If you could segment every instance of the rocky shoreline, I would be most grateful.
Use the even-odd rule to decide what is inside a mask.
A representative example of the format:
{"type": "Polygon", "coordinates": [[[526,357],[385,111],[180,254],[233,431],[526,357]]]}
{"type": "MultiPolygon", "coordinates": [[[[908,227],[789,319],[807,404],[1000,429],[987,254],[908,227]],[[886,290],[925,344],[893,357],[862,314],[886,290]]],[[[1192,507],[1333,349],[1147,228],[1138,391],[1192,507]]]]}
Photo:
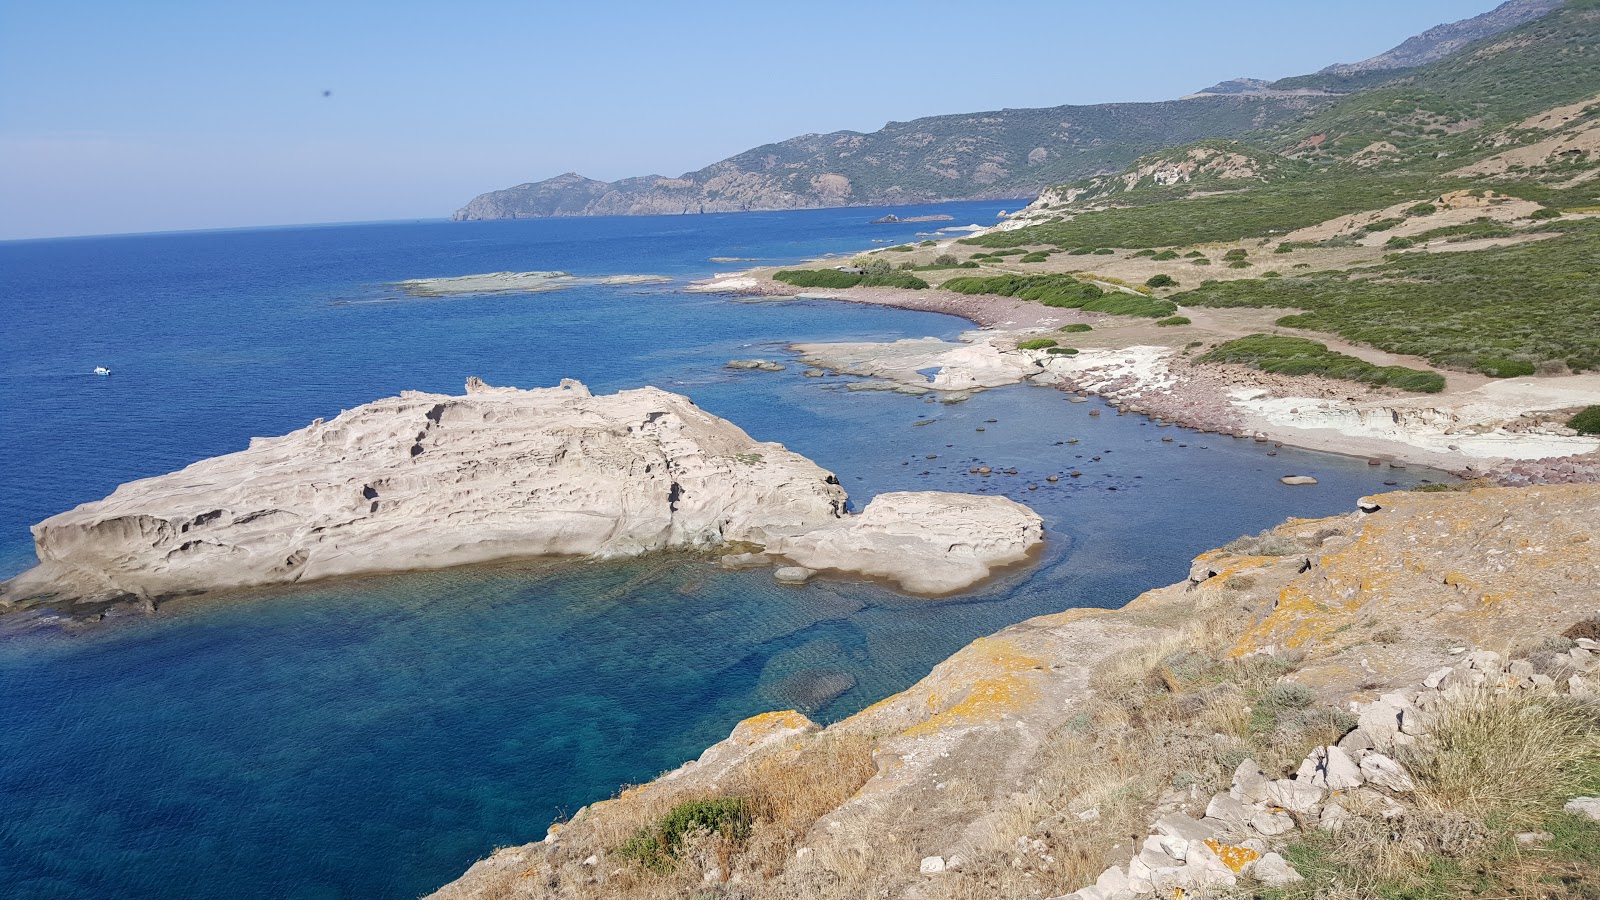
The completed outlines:
{"type": "MultiPolygon", "coordinates": [[[[1453,397],[1414,397],[1397,391],[1308,376],[1290,378],[1233,366],[1193,365],[1185,348],[1157,345],[1088,346],[1071,358],[1015,349],[1015,344],[1030,338],[1050,337],[1065,324],[1092,324],[1097,331],[1125,325],[1119,319],[997,296],[961,294],[949,291],[863,287],[802,291],[770,279],[771,270],[757,269],[710,278],[691,287],[693,291],[828,300],[955,315],[980,328],[962,337],[965,344],[995,346],[1001,355],[973,369],[954,358],[934,379],[903,371],[862,369],[857,363],[878,354],[865,345],[794,345],[807,364],[854,374],[886,378],[906,387],[939,391],[984,389],[986,373],[1008,368],[1017,374],[1004,383],[1028,382],[1108,399],[1121,412],[1142,414],[1165,423],[1201,431],[1366,459],[1376,464],[1423,465],[1465,478],[1506,485],[1600,482],[1600,440],[1554,436],[1536,408],[1519,407],[1519,398],[1494,396],[1494,382],[1453,397]],[[1120,356],[1151,350],[1161,356],[1131,367],[1120,356]],[[1010,364],[1000,357],[1021,357],[1010,364]]],[[[1573,376],[1567,380],[1590,385],[1600,397],[1600,376],[1573,376]]],[[[1131,340],[1152,340],[1155,329],[1133,326],[1131,340]]]]}
{"type": "Polygon", "coordinates": [[[1590,484],[1442,493],[1401,492],[1362,498],[1351,514],[1294,521],[1197,557],[1188,580],[1147,592],[1120,609],[1075,609],[1022,622],[962,648],[913,687],[823,729],[796,711],[769,712],[740,723],[725,740],[660,778],[584,808],[534,843],[497,850],[433,895],[437,899],[709,896],[734,900],[797,897],[1024,897],[1108,900],[1310,882],[1323,891],[1329,874],[1296,867],[1306,844],[1335,833],[1356,868],[1429,835],[1434,822],[1488,821],[1445,850],[1477,859],[1498,841],[1560,853],[1544,823],[1569,815],[1600,817],[1600,806],[1576,788],[1524,779],[1507,796],[1518,814],[1504,823],[1446,790],[1462,755],[1485,750],[1432,738],[1461,717],[1501,716],[1514,733],[1592,712],[1600,687],[1600,604],[1588,588],[1600,575],[1593,525],[1600,489],[1590,484]],[[705,830],[695,839],[641,855],[640,836],[710,803],[748,811],[738,831],[705,830]]]}

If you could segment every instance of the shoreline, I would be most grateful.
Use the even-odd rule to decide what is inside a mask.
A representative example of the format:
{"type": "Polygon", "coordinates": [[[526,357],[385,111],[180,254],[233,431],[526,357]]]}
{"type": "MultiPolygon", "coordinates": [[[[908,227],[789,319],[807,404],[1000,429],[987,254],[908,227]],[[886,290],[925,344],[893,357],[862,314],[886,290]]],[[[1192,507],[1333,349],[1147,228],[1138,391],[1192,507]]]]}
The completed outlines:
{"type": "MultiPolygon", "coordinates": [[[[1402,419],[1417,418],[1418,436],[1446,443],[1455,432],[1427,421],[1451,418],[1451,404],[1474,412],[1486,397],[1524,379],[1490,379],[1465,373],[1448,373],[1459,387],[1437,394],[1413,394],[1313,376],[1286,377],[1233,365],[1184,365],[1187,350],[1154,340],[1107,346],[1098,334],[1091,355],[1087,334],[1072,336],[1081,351],[1075,358],[1011,349],[1001,355],[1022,354],[1040,363],[1041,372],[1016,381],[1108,400],[1120,413],[1142,414],[1161,424],[1367,460],[1371,465],[1426,466],[1463,479],[1506,485],[1600,482],[1600,442],[1540,433],[1546,444],[1570,443],[1583,452],[1524,457],[1462,452],[1460,446],[1494,437],[1531,444],[1534,431],[1504,429],[1509,420],[1487,430],[1461,422],[1462,437],[1439,448],[1380,434],[1352,433],[1345,420],[1360,417],[1357,427],[1380,428],[1391,421],[1393,434],[1404,434],[1402,419]],[[1118,365],[1092,365],[1091,360],[1142,349],[1163,350],[1164,383],[1153,384],[1148,372],[1117,371],[1118,365]],[[1309,418],[1320,411],[1331,421],[1309,426],[1283,425],[1282,418],[1309,418]],[[1268,409],[1288,401],[1308,401],[1281,411],[1268,409]]],[[[757,267],[692,282],[689,291],[775,298],[818,299],[956,316],[976,326],[961,339],[968,346],[980,334],[1001,345],[1010,332],[1023,339],[1055,332],[1062,325],[1078,323],[1137,331],[1149,322],[1042,305],[1003,296],[961,294],[932,287],[922,290],[870,287],[799,290],[771,279],[772,267],[757,267]]],[[[1272,327],[1274,331],[1312,338],[1342,352],[1382,357],[1392,365],[1395,355],[1343,342],[1337,336],[1272,327]]],[[[942,392],[930,382],[874,372],[871,376],[942,392]]],[[[807,351],[826,345],[805,345],[801,360],[820,369],[831,367],[807,351]]],[[[1600,396],[1600,376],[1569,376],[1586,385],[1591,380],[1600,396]]],[[[836,261],[840,256],[807,260],[806,265],[836,261]]],[[[1510,421],[1515,397],[1502,401],[1510,421]]],[[[935,248],[942,252],[956,239],[950,237],[935,248]]],[[[1528,428],[1547,425],[1535,415],[1528,428]]],[[[959,392],[943,389],[955,399],[965,399],[959,392]]]]}

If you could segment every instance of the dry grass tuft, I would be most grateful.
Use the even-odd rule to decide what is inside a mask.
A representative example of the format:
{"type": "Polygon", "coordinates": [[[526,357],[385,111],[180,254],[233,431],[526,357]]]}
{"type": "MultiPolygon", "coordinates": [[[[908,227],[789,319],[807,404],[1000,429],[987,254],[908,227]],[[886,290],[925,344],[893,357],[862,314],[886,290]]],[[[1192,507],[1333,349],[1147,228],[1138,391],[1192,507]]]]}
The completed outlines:
{"type": "Polygon", "coordinates": [[[1419,800],[1429,809],[1461,813],[1481,821],[1494,817],[1512,827],[1528,824],[1541,808],[1556,798],[1571,797],[1581,786],[1582,765],[1600,755],[1600,708],[1558,697],[1526,698],[1477,690],[1445,708],[1431,722],[1429,735],[1421,750],[1408,754],[1407,762],[1420,782],[1419,800]]]}

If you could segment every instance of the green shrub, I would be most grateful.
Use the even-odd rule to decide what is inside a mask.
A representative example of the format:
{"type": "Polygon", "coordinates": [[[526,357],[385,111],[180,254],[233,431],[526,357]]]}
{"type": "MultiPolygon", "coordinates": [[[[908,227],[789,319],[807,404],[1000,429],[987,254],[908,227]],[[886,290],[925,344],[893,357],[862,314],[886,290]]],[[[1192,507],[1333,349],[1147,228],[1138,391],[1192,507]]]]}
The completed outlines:
{"type": "Polygon", "coordinates": [[[782,270],[773,275],[774,280],[799,287],[844,288],[853,287],[860,284],[863,276],[827,269],[821,270],[782,270]]]}
{"type": "Polygon", "coordinates": [[[958,264],[957,268],[970,269],[975,269],[980,267],[980,263],[970,260],[958,264]]]}
{"type": "Polygon", "coordinates": [[[1364,229],[1369,232],[1380,232],[1390,230],[1403,222],[1403,220],[1398,218],[1387,218],[1370,223],[1364,226],[1364,229]]]}
{"type": "Polygon", "coordinates": [[[867,275],[862,278],[861,285],[868,287],[886,287],[915,290],[921,290],[929,287],[930,283],[904,270],[881,275],[867,275]]]}
{"type": "Polygon", "coordinates": [[[1178,285],[1178,282],[1168,274],[1162,273],[1153,276],[1146,280],[1145,285],[1152,288],[1170,287],[1178,285]]]}
{"type": "Polygon", "coordinates": [[[1099,248],[1092,251],[1093,255],[1113,255],[1116,251],[1111,248],[1099,248]]]}
{"type": "Polygon", "coordinates": [[[748,838],[754,819],[746,800],[736,797],[685,801],[672,808],[655,827],[641,831],[616,850],[621,858],[636,862],[656,872],[670,871],[678,860],[686,838],[701,830],[719,835],[730,842],[741,842],[748,838]]]}
{"type": "Polygon", "coordinates": [[[1531,362],[1495,357],[1479,357],[1474,366],[1475,370],[1483,374],[1498,378],[1520,377],[1535,374],[1536,368],[1531,362]]]}
{"type": "Polygon", "coordinates": [[[1051,254],[1044,252],[1036,252],[1024,255],[1018,261],[1021,263],[1037,263],[1047,261],[1051,254]]]}
{"type": "Polygon", "coordinates": [[[1542,208],[1530,214],[1529,218],[1533,220],[1546,220],[1559,218],[1563,215],[1559,210],[1547,208],[1542,208]]]}
{"type": "Polygon", "coordinates": [[[1399,236],[1395,236],[1388,239],[1385,244],[1386,247],[1392,249],[1405,249],[1410,248],[1416,245],[1416,241],[1412,238],[1399,236]]]}
{"type": "Polygon", "coordinates": [[[1232,269],[1241,269],[1251,267],[1252,265],[1249,261],[1242,259],[1236,259],[1229,262],[1228,267],[1232,269]]]}
{"type": "Polygon", "coordinates": [[[1019,256],[1026,255],[1029,251],[1019,248],[1012,248],[991,252],[989,255],[993,258],[1002,258],[1012,256],[1019,256]]]}
{"type": "Polygon", "coordinates": [[[1209,266],[1213,263],[1207,258],[1202,256],[1192,260],[1190,264],[1197,266],[1209,266]]]}
{"type": "Polygon", "coordinates": [[[1600,435],[1600,405],[1591,405],[1578,413],[1568,421],[1567,425],[1582,434],[1600,435]]]}
{"type": "Polygon", "coordinates": [[[1016,349],[1025,350],[1037,350],[1053,348],[1057,346],[1058,342],[1053,339],[1047,338],[1037,338],[1019,342],[1016,349]]]}
{"type": "Polygon", "coordinates": [[[1092,248],[1078,247],[1080,248],[1075,248],[1068,251],[1068,255],[1076,256],[1087,255],[1093,252],[1092,248]]]}
{"type": "Polygon", "coordinates": [[[1406,210],[1407,216],[1423,216],[1430,215],[1438,211],[1438,207],[1431,203],[1427,202],[1422,202],[1413,206],[1406,210]]]}
{"type": "Polygon", "coordinates": [[[1274,271],[1267,271],[1262,274],[1261,278],[1280,278],[1282,277],[1281,273],[1274,271]]]}
{"type": "Polygon", "coordinates": [[[1445,387],[1445,379],[1436,373],[1397,366],[1378,366],[1355,357],[1329,350],[1326,345],[1308,339],[1275,335],[1255,334],[1224,343],[1198,358],[1198,362],[1240,364],[1263,371],[1291,376],[1310,375],[1393,387],[1403,390],[1435,394],[1445,387]]]}
{"type": "Polygon", "coordinates": [[[1274,254],[1285,254],[1294,252],[1295,246],[1288,242],[1278,244],[1274,250],[1274,254]]]}
{"type": "Polygon", "coordinates": [[[1202,285],[1171,298],[1186,307],[1252,307],[1302,310],[1278,321],[1281,326],[1330,332],[1385,351],[1425,357],[1436,366],[1471,370],[1481,358],[1523,360],[1534,365],[1563,363],[1574,372],[1600,368],[1600,221],[1565,219],[1537,227],[1552,237],[1503,247],[1456,253],[1396,253],[1380,263],[1348,271],[1295,272],[1299,277],[1276,279],[1245,279],[1202,285]]]}
{"type": "Polygon", "coordinates": [[[919,242],[917,246],[922,247],[927,247],[936,246],[937,242],[930,239],[919,242]]]}
{"type": "Polygon", "coordinates": [[[1246,250],[1241,248],[1229,249],[1222,258],[1227,261],[1243,260],[1247,258],[1248,254],[1246,250]]]}
{"type": "Polygon", "coordinates": [[[909,245],[896,245],[884,249],[894,252],[911,252],[915,249],[909,245]]]}
{"type": "Polygon", "coordinates": [[[1168,261],[1179,258],[1179,254],[1174,250],[1164,250],[1154,254],[1151,258],[1154,261],[1168,261]]]}
{"type": "Polygon", "coordinates": [[[1064,355],[1068,356],[1078,354],[1078,349],[1067,347],[1055,347],[1047,349],[1046,353],[1053,355],[1064,355]]]}
{"type": "Polygon", "coordinates": [[[1171,316],[1171,317],[1160,319],[1155,324],[1162,327],[1180,326],[1192,324],[1191,320],[1187,317],[1181,316],[1171,316]]]}
{"type": "Polygon", "coordinates": [[[1063,333],[1080,333],[1092,331],[1092,326],[1082,323],[1073,323],[1061,327],[1057,330],[1063,333]]]}
{"type": "Polygon", "coordinates": [[[1153,257],[1157,252],[1153,249],[1142,249],[1132,254],[1133,258],[1153,257]]]}
{"type": "Polygon", "coordinates": [[[1084,303],[1080,308],[1086,311],[1151,318],[1160,318],[1171,315],[1178,307],[1170,301],[1118,293],[1109,293],[1098,299],[1084,303]]]}
{"type": "Polygon", "coordinates": [[[955,266],[959,264],[959,260],[955,255],[948,253],[942,253],[937,256],[934,261],[934,265],[947,266],[955,266]]]}

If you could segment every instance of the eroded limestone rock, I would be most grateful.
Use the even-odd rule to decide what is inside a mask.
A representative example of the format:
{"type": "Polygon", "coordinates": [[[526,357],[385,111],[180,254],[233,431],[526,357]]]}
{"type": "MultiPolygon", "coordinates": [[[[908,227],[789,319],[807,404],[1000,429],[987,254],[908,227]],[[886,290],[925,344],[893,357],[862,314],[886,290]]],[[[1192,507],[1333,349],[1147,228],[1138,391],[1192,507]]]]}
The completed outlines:
{"type": "Polygon", "coordinates": [[[947,592],[986,577],[990,567],[1019,560],[1043,538],[1039,517],[1013,501],[935,493],[885,495],[858,517],[846,515],[846,495],[834,475],[778,444],[755,441],[735,425],[699,409],[686,397],[649,387],[596,397],[575,380],[544,390],[497,389],[473,378],[464,397],[404,391],[279,437],[254,439],[246,450],[200,461],[177,472],[124,484],[108,497],[51,517],[33,528],[39,565],[0,587],[0,606],[36,600],[140,598],[542,556],[621,557],[669,548],[711,547],[730,542],[785,547],[796,564],[888,578],[912,591],[947,592]]]}

